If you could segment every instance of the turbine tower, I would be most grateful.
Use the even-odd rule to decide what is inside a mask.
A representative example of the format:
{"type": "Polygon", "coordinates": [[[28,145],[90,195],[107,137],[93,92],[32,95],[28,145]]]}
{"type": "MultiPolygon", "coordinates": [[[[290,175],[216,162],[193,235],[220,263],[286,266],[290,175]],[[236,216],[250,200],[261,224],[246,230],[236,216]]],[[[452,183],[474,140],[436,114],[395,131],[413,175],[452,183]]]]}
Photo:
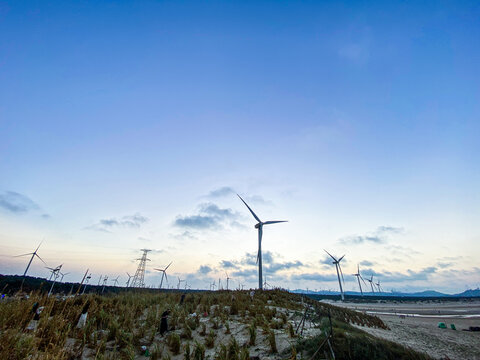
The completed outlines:
{"type": "Polygon", "coordinates": [[[232,278],[229,278],[229,276],[227,272],[225,272],[226,276],[226,290],[228,291],[229,280],[232,278]]]}
{"type": "Polygon", "coordinates": [[[262,290],[263,288],[262,279],[263,281],[262,268],[262,257],[261,246],[263,231],[263,226],[265,225],[278,223],[287,222],[288,221],[270,221],[262,222],[259,218],[242,198],[237,193],[237,195],[240,199],[246,206],[251,213],[252,215],[258,223],[254,227],[258,229],[258,246],[257,261],[259,268],[258,273],[259,271],[259,289],[262,290]]]}
{"type": "Polygon", "coordinates": [[[167,278],[167,282],[168,281],[167,274],[166,276],[166,271],[168,268],[172,263],[171,261],[165,268],[165,269],[154,268],[154,270],[162,272],[162,276],[160,285],[159,289],[163,288],[162,287],[164,277],[167,278]]]}
{"type": "Polygon", "coordinates": [[[372,274],[370,279],[367,279],[368,282],[369,280],[371,287],[371,291],[373,295],[375,292],[373,286],[373,274],[372,274]]]}
{"type": "Polygon", "coordinates": [[[143,253],[142,257],[136,260],[139,260],[139,265],[133,278],[131,285],[131,287],[143,287],[145,286],[144,279],[146,263],[146,262],[151,260],[147,258],[147,256],[148,252],[152,251],[148,249],[142,249],[140,250],[144,252],[143,253]]]}
{"type": "Polygon", "coordinates": [[[357,279],[361,294],[362,297],[363,295],[363,291],[361,286],[360,279],[364,282],[365,285],[365,282],[363,278],[360,273],[359,268],[359,264],[357,264],[357,272],[358,273],[354,274],[353,275],[358,278],[357,279]]]}
{"type": "Polygon", "coordinates": [[[342,282],[340,278],[340,273],[343,281],[343,273],[341,269],[340,262],[344,257],[346,255],[344,255],[338,259],[338,260],[324,249],[325,252],[334,260],[333,263],[336,267],[336,270],[340,288],[341,295],[341,299],[343,302],[344,298],[344,294],[342,286],[342,282]]]}

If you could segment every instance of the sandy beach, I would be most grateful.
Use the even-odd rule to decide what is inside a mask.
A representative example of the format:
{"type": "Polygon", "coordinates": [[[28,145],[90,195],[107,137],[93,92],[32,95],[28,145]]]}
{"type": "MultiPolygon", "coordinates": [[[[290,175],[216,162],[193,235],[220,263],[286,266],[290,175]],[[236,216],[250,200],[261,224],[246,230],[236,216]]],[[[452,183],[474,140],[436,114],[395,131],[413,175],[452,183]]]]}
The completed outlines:
{"type": "Polygon", "coordinates": [[[427,302],[420,302],[404,303],[400,302],[362,303],[352,303],[330,302],[329,303],[355,310],[377,315],[389,326],[390,330],[378,329],[356,326],[375,336],[396,342],[439,359],[480,359],[480,332],[462,331],[472,326],[480,326],[480,301],[427,302]],[[447,329],[438,328],[438,322],[445,322],[447,329]],[[450,328],[451,323],[455,325],[456,331],[450,328]]]}

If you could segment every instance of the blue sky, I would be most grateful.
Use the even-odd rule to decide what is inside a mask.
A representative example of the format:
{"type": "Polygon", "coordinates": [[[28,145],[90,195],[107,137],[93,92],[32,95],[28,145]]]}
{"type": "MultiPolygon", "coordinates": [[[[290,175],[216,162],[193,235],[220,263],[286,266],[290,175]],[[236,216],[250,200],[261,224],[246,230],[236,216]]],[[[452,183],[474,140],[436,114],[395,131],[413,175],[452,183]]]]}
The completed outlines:
{"type": "MultiPolygon", "coordinates": [[[[288,219],[290,223],[271,226],[265,230],[266,272],[272,284],[285,287],[334,288],[333,266],[325,266],[323,248],[340,255],[346,252],[344,273],[354,273],[357,263],[364,263],[365,273],[377,275],[388,289],[410,290],[430,288],[453,292],[480,284],[478,261],[480,253],[479,171],[480,59],[480,8],[477,2],[213,2],[135,2],[5,1],[0,4],[0,248],[2,273],[21,273],[27,260],[10,256],[31,251],[45,238],[40,252],[49,264],[63,263],[72,273],[70,280],[77,280],[87,266],[95,275],[132,273],[141,247],[153,248],[151,267],[173,262],[170,274],[187,278],[198,288],[230,271],[235,281],[254,287],[256,238],[253,219],[234,193],[242,194],[262,219],[288,219]]],[[[32,267],[32,274],[46,276],[40,262],[32,267]]],[[[160,282],[158,274],[148,273],[149,284],[160,282]]],[[[347,289],[355,289],[353,276],[347,283],[347,289]]]]}

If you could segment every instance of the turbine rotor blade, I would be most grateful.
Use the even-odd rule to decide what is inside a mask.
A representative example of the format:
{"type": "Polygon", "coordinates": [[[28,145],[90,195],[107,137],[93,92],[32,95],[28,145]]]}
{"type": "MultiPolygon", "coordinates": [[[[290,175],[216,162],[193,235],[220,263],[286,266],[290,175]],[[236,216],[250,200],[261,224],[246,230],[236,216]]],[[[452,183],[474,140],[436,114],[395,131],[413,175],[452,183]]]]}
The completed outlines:
{"type": "Polygon", "coordinates": [[[37,254],[35,252],[35,256],[36,256],[46,265],[47,265],[45,261],[37,254]]]}
{"type": "Polygon", "coordinates": [[[249,210],[255,219],[260,223],[261,223],[261,221],[258,217],[248,205],[243,199],[243,198],[239,197],[241,196],[237,194],[237,195],[246,206],[249,210]]]}
{"type": "Polygon", "coordinates": [[[342,257],[338,259],[338,263],[339,262],[343,259],[345,255],[342,256],[342,257]]]}
{"type": "Polygon", "coordinates": [[[267,221],[262,224],[264,225],[273,224],[278,223],[289,222],[287,221],[267,221]]]}
{"type": "Polygon", "coordinates": [[[14,256],[11,257],[19,257],[29,255],[35,254],[33,253],[25,253],[27,254],[23,254],[14,256]]]}
{"type": "Polygon", "coordinates": [[[325,252],[335,261],[337,261],[335,257],[330,254],[329,252],[324,249],[325,252]]]}
{"type": "Polygon", "coordinates": [[[43,239],[40,244],[38,246],[34,252],[35,253],[36,253],[43,242],[43,239]]]}
{"type": "Polygon", "coordinates": [[[168,268],[173,262],[174,261],[170,262],[164,270],[166,271],[168,268]]]}

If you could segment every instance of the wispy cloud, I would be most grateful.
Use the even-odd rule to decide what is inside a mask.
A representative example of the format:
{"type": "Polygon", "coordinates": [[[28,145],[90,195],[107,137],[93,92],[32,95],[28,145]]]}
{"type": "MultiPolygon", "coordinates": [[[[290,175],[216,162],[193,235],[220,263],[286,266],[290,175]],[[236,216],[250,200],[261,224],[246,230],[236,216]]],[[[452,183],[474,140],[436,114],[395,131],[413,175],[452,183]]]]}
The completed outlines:
{"type": "MultiPolygon", "coordinates": [[[[257,252],[253,253],[247,253],[239,260],[224,260],[220,262],[220,266],[226,268],[234,269],[237,271],[232,272],[232,276],[243,276],[241,277],[254,276],[251,274],[257,274],[257,265],[256,261],[257,257],[257,252]]],[[[279,261],[280,256],[269,251],[262,253],[263,270],[265,274],[274,275],[285,270],[297,269],[305,266],[305,264],[299,260],[291,261],[279,261]]]]}
{"type": "Polygon", "coordinates": [[[355,245],[368,243],[379,244],[383,244],[387,242],[390,236],[403,233],[404,229],[400,227],[384,226],[379,226],[376,230],[368,234],[364,235],[355,235],[344,237],[338,240],[339,243],[347,245],[355,245]]]}
{"type": "Polygon", "coordinates": [[[293,281],[336,281],[337,279],[337,275],[333,274],[308,273],[303,273],[301,274],[294,274],[289,278],[293,281]]]}
{"type": "Polygon", "coordinates": [[[96,223],[92,225],[86,227],[85,229],[105,232],[110,232],[116,228],[138,228],[145,223],[149,221],[149,219],[139,213],[132,215],[124,216],[120,218],[111,218],[101,219],[96,223]]]}
{"type": "Polygon", "coordinates": [[[217,205],[213,203],[204,203],[199,205],[199,208],[196,214],[184,216],[180,215],[175,219],[174,224],[177,227],[201,230],[222,228],[227,225],[234,227],[241,227],[241,224],[237,220],[240,215],[229,208],[221,208],[217,205]]]}
{"type": "MultiPolygon", "coordinates": [[[[12,191],[6,191],[0,195],[0,208],[8,212],[15,214],[19,214],[26,213],[32,211],[37,211],[41,209],[39,205],[31,199],[25,195],[12,191]]],[[[44,219],[50,218],[50,215],[45,213],[41,215],[44,219]]]]}
{"type": "Polygon", "coordinates": [[[225,186],[213,190],[208,193],[207,197],[212,198],[219,198],[231,195],[235,195],[236,194],[235,190],[231,187],[227,186],[225,186]]]}
{"type": "Polygon", "coordinates": [[[201,265],[198,270],[197,272],[200,274],[205,275],[213,271],[213,270],[210,266],[206,265],[201,265]]]}

